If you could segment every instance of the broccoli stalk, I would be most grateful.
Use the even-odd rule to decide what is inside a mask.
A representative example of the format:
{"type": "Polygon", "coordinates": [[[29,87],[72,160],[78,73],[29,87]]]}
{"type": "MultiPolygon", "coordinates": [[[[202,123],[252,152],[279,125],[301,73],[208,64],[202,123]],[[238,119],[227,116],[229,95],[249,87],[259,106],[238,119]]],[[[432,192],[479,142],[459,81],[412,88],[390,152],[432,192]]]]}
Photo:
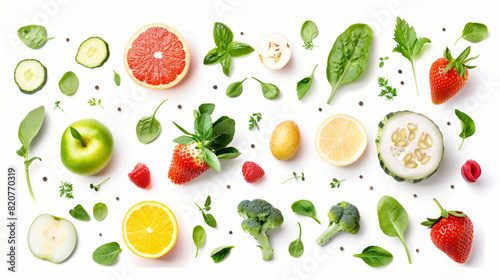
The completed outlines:
{"type": "Polygon", "coordinates": [[[331,240],[334,235],[339,232],[344,231],[350,232],[352,234],[357,234],[359,230],[360,226],[359,227],[360,216],[357,207],[347,202],[341,202],[333,206],[332,206],[328,214],[328,216],[330,221],[329,226],[326,231],[321,234],[316,240],[317,244],[322,246],[331,240]]]}

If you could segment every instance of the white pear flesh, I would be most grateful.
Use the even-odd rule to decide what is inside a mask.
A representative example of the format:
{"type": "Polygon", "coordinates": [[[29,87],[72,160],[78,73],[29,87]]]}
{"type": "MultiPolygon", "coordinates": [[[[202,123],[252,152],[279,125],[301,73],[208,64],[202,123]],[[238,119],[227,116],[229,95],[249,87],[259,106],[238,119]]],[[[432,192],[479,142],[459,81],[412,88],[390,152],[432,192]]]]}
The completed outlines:
{"type": "Polygon", "coordinates": [[[77,233],[72,223],[65,219],[46,214],[42,214],[33,221],[28,233],[28,243],[30,250],[35,257],[47,260],[54,263],[59,263],[67,259],[72,254],[77,242],[77,233]]]}
{"type": "Polygon", "coordinates": [[[271,70],[278,70],[284,67],[289,61],[291,57],[291,50],[289,47],[287,38],[283,35],[278,33],[273,33],[267,35],[262,38],[258,45],[257,51],[259,55],[261,61],[265,67],[271,70]]]}

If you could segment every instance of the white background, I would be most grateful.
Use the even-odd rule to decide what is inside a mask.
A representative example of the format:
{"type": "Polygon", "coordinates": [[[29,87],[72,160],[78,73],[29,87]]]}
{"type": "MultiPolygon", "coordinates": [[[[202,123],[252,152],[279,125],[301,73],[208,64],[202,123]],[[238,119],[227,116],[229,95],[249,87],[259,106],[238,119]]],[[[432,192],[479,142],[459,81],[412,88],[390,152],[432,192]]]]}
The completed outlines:
{"type": "MultiPolygon", "coordinates": [[[[7,166],[16,167],[18,175],[18,273],[6,273],[6,263],[1,264],[2,279],[58,279],[62,278],[123,279],[218,277],[223,278],[323,279],[340,277],[466,279],[498,274],[498,188],[499,152],[497,144],[499,115],[498,38],[498,1],[245,1],[233,0],[185,1],[46,1],[2,1],[0,33],[2,103],[1,172],[4,183],[7,166]],[[440,169],[430,179],[418,184],[398,183],[384,173],[378,164],[375,142],[378,122],[389,112],[407,109],[422,113],[434,120],[444,134],[445,152],[440,169]],[[205,101],[217,104],[214,116],[228,115],[236,120],[237,131],[232,144],[244,153],[240,158],[222,164],[222,172],[209,171],[185,186],[174,186],[167,178],[175,137],[181,135],[172,121],[192,130],[192,111],[205,101]],[[189,72],[182,83],[171,89],[158,91],[141,88],[129,78],[122,63],[123,50],[130,37],[142,26],[154,22],[167,23],[182,33],[189,46],[191,57],[189,72]],[[147,200],[157,200],[167,205],[176,215],[179,225],[178,241],[172,251],[160,259],[150,260],[135,256],[126,246],[121,235],[121,224],[126,211],[135,204],[147,200]],[[60,162],[60,138],[67,125],[82,118],[95,118],[106,123],[114,134],[115,150],[109,166],[97,176],[85,177],[72,174],[60,162]],[[220,65],[203,66],[203,57],[213,46],[212,28],[215,21],[225,22],[233,31],[235,39],[256,46],[262,36],[276,31],[287,36],[293,53],[290,63],[281,71],[270,71],[262,66],[256,53],[234,59],[230,79],[223,75],[220,65]],[[463,40],[452,46],[468,21],[485,23],[491,31],[486,41],[472,45],[471,56],[481,54],[464,90],[444,105],[436,106],[431,103],[428,76],[429,67],[448,45],[455,57],[471,43],[463,40]],[[340,87],[330,106],[325,103],[331,89],[325,74],[327,56],[336,37],[350,25],[359,22],[370,24],[374,34],[367,68],[359,81],[340,87]],[[359,119],[368,133],[368,146],[361,159],[349,167],[333,167],[321,160],[315,151],[314,139],[317,128],[324,119],[335,113],[345,113],[359,119]],[[464,210],[474,222],[474,240],[471,254],[466,264],[456,264],[432,244],[428,229],[418,224],[428,217],[436,217],[439,211],[433,201],[435,196],[445,208],[464,210]],[[78,245],[72,256],[61,265],[37,259],[31,254],[25,241],[28,228],[35,217],[44,212],[72,220],[78,232],[78,245]],[[242,199],[265,198],[284,213],[285,223],[269,233],[275,260],[264,262],[254,239],[242,231],[236,206],[242,199]],[[44,159],[31,165],[32,184],[38,203],[31,200],[25,183],[21,158],[14,153],[20,146],[17,136],[18,125],[29,111],[43,104],[47,111],[43,127],[30,149],[30,155],[44,159]],[[385,236],[378,226],[376,207],[379,198],[387,194],[394,197],[408,210],[410,222],[405,236],[414,264],[409,265],[402,245],[398,239],[385,236]],[[339,234],[321,249],[313,240],[327,227],[329,207],[342,199],[357,205],[362,217],[361,230],[357,235],[339,234]],[[410,62],[392,50],[396,44],[392,39],[396,16],[404,18],[415,27],[417,34],[432,39],[415,62],[421,97],[416,96],[410,62]],[[269,137],[275,126],[283,120],[294,120],[301,129],[301,145],[293,160],[279,162],[273,158],[268,147],[269,137]],[[34,95],[21,94],[12,78],[16,63],[27,58],[39,59],[48,69],[48,83],[34,95]],[[110,46],[110,59],[99,69],[86,69],[74,61],[79,44],[91,36],[101,36],[110,46]],[[135,135],[136,122],[151,113],[164,98],[170,98],[156,114],[163,129],[158,139],[149,145],[140,144],[135,135]],[[16,38],[17,28],[30,24],[43,24],[54,39],[38,50],[29,49],[16,38]],[[233,100],[225,96],[225,88],[232,82],[251,76],[276,84],[281,90],[280,98],[272,101],[264,99],[258,83],[250,78],[245,82],[243,95],[233,100]],[[394,259],[390,265],[376,270],[351,255],[370,245],[378,245],[392,252],[394,259]],[[70,217],[67,211],[80,203],[90,212],[96,202],[105,202],[109,208],[108,217],[102,221],[79,222],[70,217]],[[94,263],[90,255],[100,244],[118,241],[123,249],[116,264],[106,267],[94,263]],[[453,112],[456,107],[475,119],[477,131],[458,152],[460,125],[453,112]],[[147,190],[139,189],[128,180],[127,173],[139,162],[147,164],[152,172],[152,188],[147,190]],[[304,20],[312,20],[318,25],[319,35],[313,42],[320,47],[310,51],[301,48],[300,28],[304,20]],[[266,175],[261,182],[251,185],[244,182],[240,169],[245,160],[255,161],[265,169],[266,175]],[[289,205],[300,198],[314,201],[321,226],[310,218],[293,214],[289,205]],[[466,184],[460,174],[460,167],[467,159],[476,159],[484,173],[476,184],[466,184]],[[81,86],[73,97],[64,96],[58,89],[58,81],[66,71],[76,72],[81,86]],[[193,202],[202,203],[210,193],[213,203],[212,213],[219,223],[216,230],[206,226],[193,202]],[[302,102],[297,101],[295,82],[309,75],[315,64],[319,64],[312,89],[302,102]],[[305,254],[297,260],[288,254],[288,244],[298,236],[297,221],[302,223],[305,254]],[[193,226],[202,224],[207,232],[207,241],[196,260],[191,234],[193,226]],[[392,103],[379,96],[378,76],[386,77],[399,92],[392,103]],[[235,245],[233,252],[222,262],[214,265],[208,254],[219,245],[235,245]],[[59,198],[59,181],[70,181],[75,187],[74,200],[59,198]],[[262,112],[261,131],[248,131],[249,115],[262,112]],[[281,184],[293,171],[306,173],[306,181],[281,184]],[[111,180],[97,192],[89,189],[89,183],[98,183],[109,176],[111,180]],[[102,100],[104,109],[87,106],[86,101],[93,97],[102,100]],[[333,177],[346,180],[339,189],[331,189],[329,183],[333,177]],[[113,69],[122,76],[122,85],[118,87],[113,84],[113,69]],[[377,66],[381,56],[390,58],[382,69],[377,66]],[[66,113],[52,110],[57,99],[66,113]]],[[[1,228],[1,254],[5,256],[7,233],[3,220],[1,228]]],[[[5,190],[0,195],[2,213],[6,213],[5,190]]]]}

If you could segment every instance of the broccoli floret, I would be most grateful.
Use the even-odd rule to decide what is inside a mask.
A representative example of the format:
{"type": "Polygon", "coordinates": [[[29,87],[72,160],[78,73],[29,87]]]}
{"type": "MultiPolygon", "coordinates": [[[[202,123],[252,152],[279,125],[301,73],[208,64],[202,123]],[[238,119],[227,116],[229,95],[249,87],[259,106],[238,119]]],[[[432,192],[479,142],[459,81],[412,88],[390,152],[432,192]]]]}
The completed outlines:
{"type": "Polygon", "coordinates": [[[278,227],[283,223],[284,219],[280,210],[274,207],[266,201],[261,199],[256,199],[251,201],[247,200],[241,201],[238,206],[238,213],[245,219],[242,223],[242,229],[250,234],[257,240],[262,251],[262,258],[265,260],[272,260],[273,250],[269,242],[269,237],[265,231],[278,227]]]}
{"type": "Polygon", "coordinates": [[[333,206],[332,206],[328,214],[329,220],[329,226],[326,231],[319,236],[316,240],[317,243],[322,246],[323,245],[330,241],[334,234],[343,231],[349,232],[352,234],[357,234],[360,228],[359,223],[360,219],[360,215],[357,207],[347,202],[341,202],[333,206]]]}

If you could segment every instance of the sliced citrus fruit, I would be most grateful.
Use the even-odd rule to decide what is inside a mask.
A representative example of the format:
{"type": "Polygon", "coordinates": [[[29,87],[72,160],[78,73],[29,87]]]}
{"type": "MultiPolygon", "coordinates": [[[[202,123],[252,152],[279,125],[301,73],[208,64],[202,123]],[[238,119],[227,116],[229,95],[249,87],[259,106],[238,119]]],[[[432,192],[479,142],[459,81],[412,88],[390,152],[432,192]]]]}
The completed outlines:
{"type": "Polygon", "coordinates": [[[186,42],[180,33],[171,27],[167,25],[159,23],[153,23],[143,27],[136,32],[129,41],[124,52],[124,63],[128,74],[136,83],[142,86],[153,89],[166,89],[174,86],[182,80],[188,71],[190,59],[189,50],[186,42]]]}
{"type": "Polygon", "coordinates": [[[330,164],[337,166],[345,166],[353,163],[361,156],[365,149],[367,144],[367,137],[365,129],[359,121],[350,116],[342,114],[337,114],[329,117],[321,124],[317,131],[315,143],[316,149],[321,158],[330,164]]]}
{"type": "Polygon", "coordinates": [[[122,233],[127,247],[134,253],[139,256],[146,258],[157,258],[166,254],[175,244],[177,237],[178,230],[176,218],[169,208],[159,202],[151,201],[146,201],[137,204],[130,209],[125,216],[122,226],[122,233]]]}

